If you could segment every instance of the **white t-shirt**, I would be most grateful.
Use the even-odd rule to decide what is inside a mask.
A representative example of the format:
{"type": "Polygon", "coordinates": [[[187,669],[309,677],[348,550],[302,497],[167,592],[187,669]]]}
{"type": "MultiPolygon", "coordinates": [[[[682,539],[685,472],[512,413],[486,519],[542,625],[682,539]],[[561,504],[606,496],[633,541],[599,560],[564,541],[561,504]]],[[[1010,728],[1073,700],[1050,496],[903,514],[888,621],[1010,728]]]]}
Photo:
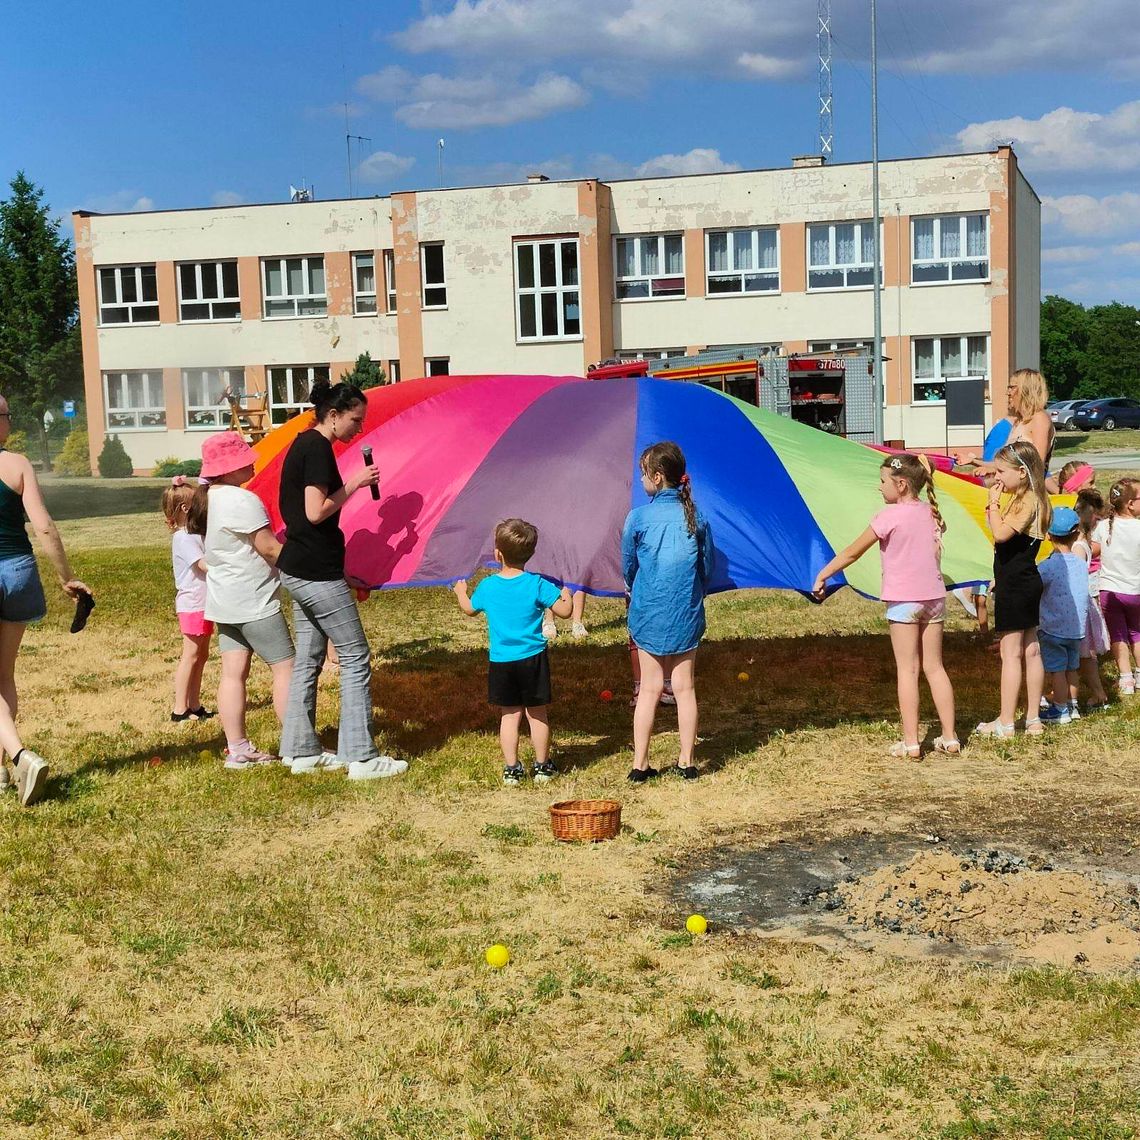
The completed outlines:
{"type": "Polygon", "coordinates": [[[269,527],[269,521],[263,505],[256,495],[242,488],[223,484],[211,486],[208,492],[208,516],[205,549],[207,572],[206,618],[216,622],[239,624],[263,619],[280,611],[278,574],[275,569],[253,548],[252,535],[260,529],[269,527]]]}
{"type": "Polygon", "coordinates": [[[207,588],[205,575],[196,564],[204,556],[204,541],[202,536],[190,534],[184,527],[174,531],[172,542],[173,573],[176,587],[175,609],[177,613],[200,613],[205,609],[207,588]]]}
{"type": "Polygon", "coordinates": [[[1109,520],[1101,520],[1096,526],[1091,537],[1101,546],[1101,565],[1099,575],[1099,590],[1131,595],[1140,595],[1140,519],[1116,516],[1112,521],[1111,539],[1109,535],[1109,520]]]}

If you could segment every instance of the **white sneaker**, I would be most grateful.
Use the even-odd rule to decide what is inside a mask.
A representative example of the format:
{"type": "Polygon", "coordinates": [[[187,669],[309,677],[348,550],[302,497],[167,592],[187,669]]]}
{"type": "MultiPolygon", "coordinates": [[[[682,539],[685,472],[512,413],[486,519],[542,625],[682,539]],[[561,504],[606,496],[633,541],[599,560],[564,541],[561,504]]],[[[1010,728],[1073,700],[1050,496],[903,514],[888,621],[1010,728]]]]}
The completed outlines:
{"type": "Polygon", "coordinates": [[[558,635],[558,631],[556,625],[552,620],[543,621],[542,628],[542,634],[545,640],[552,641],[556,639],[558,635]]]}
{"type": "Polygon", "coordinates": [[[16,783],[19,801],[22,806],[30,806],[41,798],[45,789],[48,777],[48,765],[39,755],[26,748],[21,750],[15,767],[16,783]]]}
{"type": "Polygon", "coordinates": [[[588,630],[582,622],[574,622],[572,625],[572,637],[579,640],[588,637],[588,630]]]}
{"type": "Polygon", "coordinates": [[[347,763],[339,760],[336,754],[326,751],[314,755],[290,758],[282,757],[282,763],[289,766],[292,774],[307,774],[323,771],[341,770],[347,767],[347,763]]]}
{"type": "Polygon", "coordinates": [[[367,780],[384,778],[401,774],[406,771],[408,766],[406,761],[396,760],[387,756],[377,756],[370,759],[351,762],[348,766],[348,780],[367,780]]]}
{"type": "Polygon", "coordinates": [[[1136,688],[1134,680],[1121,680],[1118,684],[1118,691],[1121,696],[1135,696],[1136,688]]]}

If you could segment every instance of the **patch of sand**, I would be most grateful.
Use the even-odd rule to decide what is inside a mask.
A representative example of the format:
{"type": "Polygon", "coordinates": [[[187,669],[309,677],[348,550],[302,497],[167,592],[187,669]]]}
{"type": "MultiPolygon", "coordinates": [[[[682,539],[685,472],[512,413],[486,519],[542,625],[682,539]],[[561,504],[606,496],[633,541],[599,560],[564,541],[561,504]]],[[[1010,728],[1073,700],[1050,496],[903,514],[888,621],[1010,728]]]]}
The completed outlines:
{"type": "Polygon", "coordinates": [[[1047,862],[1036,865],[1001,851],[971,852],[961,855],[942,849],[921,852],[904,864],[882,868],[849,882],[838,883],[827,902],[827,909],[847,911],[848,921],[889,934],[919,936],[972,948],[1001,947],[1034,961],[1106,971],[1132,966],[1140,959],[1140,896],[1132,882],[1103,880],[1072,871],[1054,870],[1047,862]]]}

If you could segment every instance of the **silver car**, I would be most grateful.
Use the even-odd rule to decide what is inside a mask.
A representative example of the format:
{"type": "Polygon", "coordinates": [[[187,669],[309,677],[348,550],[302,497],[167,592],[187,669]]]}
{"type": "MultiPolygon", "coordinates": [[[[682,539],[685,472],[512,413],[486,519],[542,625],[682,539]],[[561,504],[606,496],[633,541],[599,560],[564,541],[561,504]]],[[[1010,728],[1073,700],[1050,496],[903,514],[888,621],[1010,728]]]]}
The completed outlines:
{"type": "Polygon", "coordinates": [[[1071,430],[1075,428],[1074,416],[1077,411],[1090,401],[1082,399],[1072,399],[1068,400],[1056,401],[1047,405],[1046,410],[1051,420],[1056,427],[1071,430]]]}

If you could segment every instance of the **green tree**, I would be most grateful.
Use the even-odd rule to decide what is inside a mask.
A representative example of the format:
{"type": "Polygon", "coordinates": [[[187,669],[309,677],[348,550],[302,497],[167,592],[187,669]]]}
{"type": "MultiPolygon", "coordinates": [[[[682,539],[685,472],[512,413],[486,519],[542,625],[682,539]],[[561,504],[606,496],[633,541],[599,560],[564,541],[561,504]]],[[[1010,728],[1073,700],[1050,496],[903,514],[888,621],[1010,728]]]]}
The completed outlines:
{"type": "Polygon", "coordinates": [[[41,442],[45,467],[51,467],[42,415],[65,399],[82,396],[82,366],[76,318],[78,310],[75,259],[69,242],[60,232],[60,220],[51,218],[43,200],[43,192],[20,171],[10,183],[11,196],[0,202],[0,383],[13,406],[17,422],[28,430],[34,428],[41,442]]]}
{"type": "Polygon", "coordinates": [[[1046,296],[1041,305],[1041,370],[1047,381],[1051,398],[1058,400],[1091,396],[1095,393],[1083,391],[1085,369],[1085,355],[1089,338],[1090,316],[1082,305],[1059,296],[1046,296]]]}
{"type": "Polygon", "coordinates": [[[1084,376],[1081,387],[1091,396],[1127,396],[1140,399],[1140,308],[1115,302],[1107,305],[1094,306],[1088,310],[1089,330],[1087,345],[1084,351],[1084,376]]]}
{"type": "Polygon", "coordinates": [[[352,369],[345,372],[341,375],[340,380],[355,385],[364,391],[384,384],[386,379],[384,370],[378,363],[372,360],[370,353],[365,352],[359,355],[352,369]]]}
{"type": "Polygon", "coordinates": [[[100,475],[105,478],[124,478],[133,476],[133,463],[118,437],[114,435],[106,437],[103,449],[98,457],[97,464],[100,475]]]}
{"type": "Polygon", "coordinates": [[[88,434],[86,430],[77,428],[69,434],[57,458],[57,471],[63,475],[86,477],[91,476],[88,434]]]}

